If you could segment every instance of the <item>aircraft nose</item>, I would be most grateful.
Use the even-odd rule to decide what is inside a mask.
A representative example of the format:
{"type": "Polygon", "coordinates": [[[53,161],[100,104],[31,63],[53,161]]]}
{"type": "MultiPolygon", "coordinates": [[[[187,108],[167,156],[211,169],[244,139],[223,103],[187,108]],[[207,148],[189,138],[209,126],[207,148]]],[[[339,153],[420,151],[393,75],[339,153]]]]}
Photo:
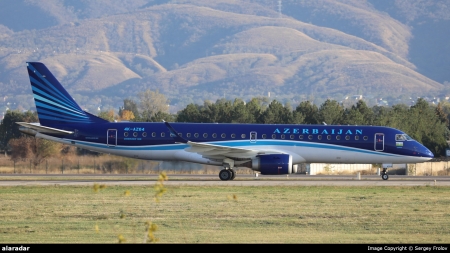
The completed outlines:
{"type": "Polygon", "coordinates": [[[434,154],[429,150],[427,148],[427,152],[428,152],[426,156],[430,158],[434,158],[434,154]]]}
{"type": "Polygon", "coordinates": [[[423,146],[422,147],[421,152],[420,152],[423,157],[432,158],[434,158],[434,154],[427,148],[423,146]]]}

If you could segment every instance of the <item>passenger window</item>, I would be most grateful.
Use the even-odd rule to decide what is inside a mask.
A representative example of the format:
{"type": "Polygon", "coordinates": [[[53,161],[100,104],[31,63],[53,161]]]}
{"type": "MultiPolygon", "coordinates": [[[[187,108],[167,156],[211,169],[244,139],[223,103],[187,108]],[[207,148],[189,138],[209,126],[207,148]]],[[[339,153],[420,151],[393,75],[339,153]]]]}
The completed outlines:
{"type": "Polygon", "coordinates": [[[197,134],[196,132],[194,135],[195,138],[198,138],[199,136],[198,132],[197,134]]]}
{"type": "Polygon", "coordinates": [[[281,136],[281,139],[285,139],[285,135],[283,133],[281,136]]]}
{"type": "Polygon", "coordinates": [[[327,135],[327,140],[331,140],[331,135],[327,135]]]}
{"type": "Polygon", "coordinates": [[[165,133],[163,131],[161,134],[161,137],[165,137],[165,133]]]}
{"type": "Polygon", "coordinates": [[[338,134],[336,137],[336,140],[340,140],[341,138],[340,134],[339,136],[338,134]]]}
{"type": "Polygon", "coordinates": [[[366,142],[368,140],[368,136],[364,136],[363,138],[366,142]]]}
{"type": "Polygon", "coordinates": [[[145,132],[143,132],[142,135],[143,137],[147,137],[147,133],[145,132]]]}
{"type": "Polygon", "coordinates": [[[312,140],[313,138],[312,134],[311,136],[310,134],[308,137],[309,140],[312,140]]]}
{"type": "Polygon", "coordinates": [[[215,134],[214,132],[212,135],[213,138],[216,138],[217,136],[216,132],[215,134]]]}
{"type": "Polygon", "coordinates": [[[346,140],[350,140],[350,136],[347,135],[345,138],[346,140]]]}
{"type": "Polygon", "coordinates": [[[136,137],[138,136],[138,133],[137,132],[133,132],[133,136],[136,137]]]}
{"type": "Polygon", "coordinates": [[[295,137],[295,135],[290,135],[290,139],[294,139],[295,137]]]}
{"type": "Polygon", "coordinates": [[[242,139],[246,138],[246,134],[241,134],[241,138],[244,138],[242,139]]]}
{"type": "Polygon", "coordinates": [[[154,132],[152,132],[152,137],[156,137],[156,133],[154,132]]]}
{"type": "Polygon", "coordinates": [[[233,140],[236,136],[237,135],[233,133],[232,135],[231,133],[231,138],[233,138],[233,140]]]}
{"type": "Polygon", "coordinates": [[[276,139],[276,134],[272,134],[272,139],[276,139]]]}
{"type": "Polygon", "coordinates": [[[302,140],[303,140],[304,136],[303,135],[299,135],[299,139],[302,140]]]}
{"type": "Polygon", "coordinates": [[[182,137],[182,133],[178,133],[178,136],[182,137]]]}
{"type": "Polygon", "coordinates": [[[266,134],[262,134],[262,139],[266,139],[267,135],[266,134]]]}
{"type": "Polygon", "coordinates": [[[359,136],[357,134],[355,137],[355,140],[359,140],[359,136]]]}
{"type": "Polygon", "coordinates": [[[203,135],[204,138],[207,138],[208,136],[207,132],[206,134],[205,132],[203,135]]]}
{"type": "Polygon", "coordinates": [[[221,138],[226,138],[226,134],[224,133],[222,133],[221,136],[221,138]]]}
{"type": "Polygon", "coordinates": [[[191,136],[191,133],[187,133],[186,136],[188,138],[192,137],[191,136]]]}
{"type": "Polygon", "coordinates": [[[318,140],[321,140],[322,139],[322,135],[318,135],[318,140]]]}
{"type": "Polygon", "coordinates": [[[128,132],[124,132],[124,137],[128,137],[128,132]]]}

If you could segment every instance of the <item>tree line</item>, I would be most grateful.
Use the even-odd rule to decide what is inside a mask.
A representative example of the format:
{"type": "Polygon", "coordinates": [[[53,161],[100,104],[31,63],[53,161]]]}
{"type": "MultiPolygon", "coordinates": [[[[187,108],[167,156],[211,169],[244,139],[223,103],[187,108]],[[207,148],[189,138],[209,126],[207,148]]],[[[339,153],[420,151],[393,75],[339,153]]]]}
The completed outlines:
{"type": "MultiPolygon", "coordinates": [[[[166,121],[173,122],[220,123],[292,124],[369,125],[389,126],[403,131],[418,141],[422,143],[434,153],[436,157],[443,156],[448,145],[447,140],[450,134],[449,123],[450,103],[446,102],[435,105],[429,103],[423,99],[418,99],[414,106],[399,104],[390,107],[384,106],[376,106],[369,108],[363,100],[358,100],[354,105],[346,107],[342,104],[334,100],[327,100],[319,106],[307,101],[300,102],[294,109],[289,103],[284,104],[266,97],[256,97],[247,102],[238,98],[233,101],[220,99],[215,102],[206,101],[201,105],[191,103],[174,115],[169,112],[169,102],[164,95],[156,91],[146,90],[138,94],[138,101],[128,98],[124,99],[123,106],[119,108],[117,115],[114,110],[100,112],[98,116],[111,121],[156,122],[166,121]]],[[[56,143],[23,135],[18,129],[16,122],[37,122],[38,118],[35,112],[8,111],[0,125],[0,151],[12,150],[11,159],[31,158],[36,166],[47,157],[58,154],[63,155],[67,153],[69,148],[56,143]]]]}
{"type": "Polygon", "coordinates": [[[162,120],[174,122],[219,123],[246,123],[269,124],[306,124],[375,125],[393,127],[405,132],[413,138],[422,143],[434,153],[436,157],[445,155],[445,150],[448,146],[447,141],[450,135],[449,125],[450,103],[446,102],[433,105],[420,97],[412,107],[404,104],[398,104],[390,107],[384,106],[378,106],[368,107],[364,100],[358,100],[355,104],[345,107],[342,103],[328,99],[319,106],[307,101],[302,101],[294,109],[289,103],[283,104],[276,100],[271,100],[266,97],[256,97],[247,102],[237,98],[233,101],[219,98],[216,102],[206,101],[202,105],[191,103],[175,114],[169,114],[168,109],[169,100],[157,91],[147,90],[138,94],[139,102],[129,98],[124,100],[123,107],[119,108],[119,114],[115,116],[112,110],[99,114],[104,118],[110,120],[126,120],[138,122],[161,122],[162,120]]]}

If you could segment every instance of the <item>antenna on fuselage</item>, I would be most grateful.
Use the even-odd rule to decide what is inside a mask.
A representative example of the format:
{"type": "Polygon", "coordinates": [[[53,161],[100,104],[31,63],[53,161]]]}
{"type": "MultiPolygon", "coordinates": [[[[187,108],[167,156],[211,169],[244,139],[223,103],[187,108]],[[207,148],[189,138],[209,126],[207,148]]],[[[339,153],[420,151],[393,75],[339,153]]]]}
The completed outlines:
{"type": "Polygon", "coordinates": [[[327,125],[324,121],[323,123],[322,121],[323,125],[327,125]]]}

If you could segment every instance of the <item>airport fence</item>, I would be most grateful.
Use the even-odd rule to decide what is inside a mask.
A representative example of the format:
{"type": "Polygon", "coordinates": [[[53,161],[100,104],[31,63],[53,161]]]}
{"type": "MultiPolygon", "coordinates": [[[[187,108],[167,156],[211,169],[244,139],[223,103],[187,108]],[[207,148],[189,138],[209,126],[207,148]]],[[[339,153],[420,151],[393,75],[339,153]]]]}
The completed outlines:
{"type": "MultiPolygon", "coordinates": [[[[34,164],[32,159],[11,160],[8,156],[0,156],[0,174],[158,174],[161,172],[183,174],[217,174],[221,168],[217,166],[202,165],[183,162],[164,162],[141,160],[119,157],[110,155],[92,156],[88,155],[80,156],[71,156],[55,158],[49,158],[44,160],[38,164],[34,164]]],[[[353,175],[359,173],[362,175],[376,175],[381,168],[381,164],[336,164],[315,163],[311,164],[299,164],[297,174],[322,175],[353,175]]],[[[428,176],[450,176],[450,161],[445,160],[411,164],[395,164],[388,170],[388,174],[393,175],[428,176]]],[[[237,173],[251,175],[256,173],[248,168],[237,168],[237,173]]]]}
{"type": "MultiPolygon", "coordinates": [[[[119,157],[108,155],[100,156],[71,156],[59,158],[49,158],[36,165],[34,164],[32,159],[27,159],[13,160],[4,156],[0,156],[0,174],[158,174],[161,172],[183,174],[218,174],[221,168],[216,166],[200,165],[191,163],[179,162],[164,162],[141,160],[136,159],[119,157]]],[[[241,168],[237,168],[237,174],[254,174],[251,169],[241,168]]]]}

